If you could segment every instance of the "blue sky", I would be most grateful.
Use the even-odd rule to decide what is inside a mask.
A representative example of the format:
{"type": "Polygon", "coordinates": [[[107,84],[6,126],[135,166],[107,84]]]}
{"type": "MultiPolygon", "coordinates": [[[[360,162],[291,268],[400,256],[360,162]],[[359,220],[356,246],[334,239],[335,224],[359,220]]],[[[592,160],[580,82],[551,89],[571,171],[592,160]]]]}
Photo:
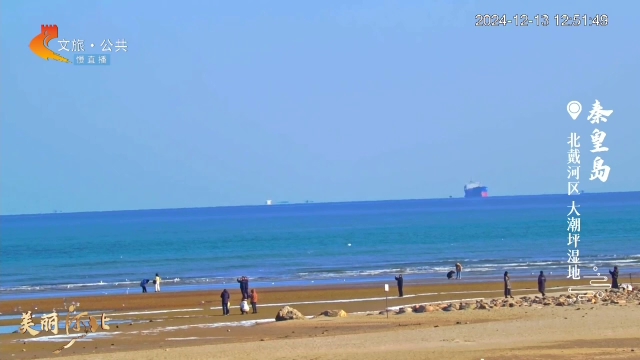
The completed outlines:
{"type": "Polygon", "coordinates": [[[462,186],[473,177],[487,185],[492,196],[566,192],[568,135],[576,130],[589,148],[589,134],[595,127],[585,119],[595,98],[614,113],[608,123],[602,125],[610,151],[603,156],[612,169],[608,182],[587,181],[594,155],[584,152],[581,190],[596,192],[639,190],[640,78],[640,50],[631,34],[639,33],[640,2],[558,1],[517,2],[503,1],[346,1],[252,1],[248,2],[196,1],[2,1],[0,130],[2,214],[211,206],[262,204],[267,199],[278,201],[339,201],[462,196],[462,186]],[[127,39],[129,52],[113,54],[111,66],[86,67],[41,60],[27,46],[43,24],[58,24],[61,38],[77,38],[98,44],[105,39],[127,39]],[[476,28],[475,14],[502,14],[608,14],[609,26],[567,28],[547,26],[476,28]],[[583,116],[572,122],[565,109],[569,100],[583,102],[583,116]]]}

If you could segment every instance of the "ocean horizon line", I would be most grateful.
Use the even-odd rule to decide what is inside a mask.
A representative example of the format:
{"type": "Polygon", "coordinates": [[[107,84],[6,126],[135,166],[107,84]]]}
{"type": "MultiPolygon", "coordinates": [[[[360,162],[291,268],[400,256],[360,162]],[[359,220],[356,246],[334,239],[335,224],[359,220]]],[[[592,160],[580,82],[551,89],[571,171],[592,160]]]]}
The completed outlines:
{"type": "MultiPolygon", "coordinates": [[[[268,205],[266,203],[260,204],[227,205],[211,206],[180,207],[127,209],[99,210],[72,211],[66,212],[34,213],[6,214],[0,214],[0,218],[10,217],[31,216],[71,215],[84,214],[111,213],[141,212],[148,211],[164,211],[187,210],[219,209],[230,208],[247,208],[271,206],[283,207],[284,206],[321,204],[353,204],[362,203],[385,202],[419,201],[432,200],[444,200],[465,199],[465,197],[439,197],[437,198],[415,198],[393,199],[363,200],[325,201],[316,201],[304,200],[309,202],[285,202],[268,205]]],[[[519,197],[523,198],[553,196],[570,196],[563,193],[554,193],[550,194],[509,195],[491,196],[487,198],[510,198],[519,197]]],[[[586,192],[579,195],[611,194],[634,193],[640,193],[640,189],[633,191],[622,191],[586,192]]]]}

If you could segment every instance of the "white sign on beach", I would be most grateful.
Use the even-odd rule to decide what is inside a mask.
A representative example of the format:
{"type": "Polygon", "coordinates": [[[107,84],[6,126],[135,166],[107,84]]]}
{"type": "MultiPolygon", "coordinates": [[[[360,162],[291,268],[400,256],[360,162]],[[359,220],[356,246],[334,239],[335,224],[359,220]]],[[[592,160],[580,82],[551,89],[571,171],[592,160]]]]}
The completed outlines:
{"type": "Polygon", "coordinates": [[[385,284],[384,288],[385,292],[388,292],[389,290],[389,285],[387,284],[385,284]]]}

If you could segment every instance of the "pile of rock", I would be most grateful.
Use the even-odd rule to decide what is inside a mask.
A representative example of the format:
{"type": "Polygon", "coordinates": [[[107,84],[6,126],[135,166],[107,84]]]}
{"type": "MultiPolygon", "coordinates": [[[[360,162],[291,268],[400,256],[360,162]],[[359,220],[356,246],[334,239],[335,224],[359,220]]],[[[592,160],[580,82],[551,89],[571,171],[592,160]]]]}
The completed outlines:
{"type": "MultiPolygon", "coordinates": [[[[301,320],[308,319],[304,315],[297,310],[288,306],[285,306],[279,310],[275,318],[276,321],[301,320]]],[[[347,317],[347,313],[343,310],[326,310],[315,316],[316,317],[324,316],[325,317],[347,317]]]]}
{"type": "MultiPolygon", "coordinates": [[[[452,303],[448,304],[440,303],[442,304],[437,304],[427,305],[429,304],[416,305],[409,307],[400,307],[397,311],[393,312],[396,314],[413,313],[429,313],[441,311],[449,311],[466,310],[472,308],[471,304],[465,303],[452,303]]],[[[386,313],[383,310],[382,314],[386,313]]]]}
{"type": "MultiPolygon", "coordinates": [[[[640,304],[640,291],[636,288],[631,291],[623,290],[607,289],[600,294],[584,295],[587,293],[579,294],[573,293],[542,297],[540,296],[523,296],[516,299],[503,299],[503,298],[484,300],[478,300],[474,303],[470,302],[454,302],[446,304],[430,304],[415,305],[411,307],[402,307],[395,311],[395,314],[434,312],[439,311],[448,311],[471,310],[475,309],[482,310],[488,310],[498,308],[528,307],[535,306],[541,307],[550,306],[568,306],[586,304],[594,304],[611,305],[640,304]]],[[[384,315],[384,311],[379,313],[384,315]]]]}
{"type": "Polygon", "coordinates": [[[316,317],[322,316],[329,317],[347,317],[347,313],[343,310],[326,310],[317,315],[316,317]]]}
{"type": "MultiPolygon", "coordinates": [[[[478,300],[474,302],[459,302],[415,305],[411,306],[400,307],[394,314],[418,313],[430,313],[442,311],[447,312],[469,310],[487,310],[501,308],[528,307],[563,306],[571,306],[589,304],[613,305],[640,304],[640,291],[636,288],[630,291],[623,288],[619,290],[611,289],[607,289],[600,294],[587,295],[573,293],[542,297],[538,296],[523,296],[516,299],[507,299],[499,298],[478,300]]],[[[298,311],[288,306],[286,306],[279,310],[275,321],[298,320],[303,320],[307,318],[298,311]]],[[[316,316],[335,317],[346,317],[347,313],[343,310],[326,310],[316,316]]],[[[377,314],[384,315],[388,313],[385,311],[381,311],[377,314]]]]}
{"type": "Polygon", "coordinates": [[[299,320],[306,320],[306,317],[297,310],[292,308],[288,306],[285,306],[279,310],[275,318],[275,321],[299,320]]]}

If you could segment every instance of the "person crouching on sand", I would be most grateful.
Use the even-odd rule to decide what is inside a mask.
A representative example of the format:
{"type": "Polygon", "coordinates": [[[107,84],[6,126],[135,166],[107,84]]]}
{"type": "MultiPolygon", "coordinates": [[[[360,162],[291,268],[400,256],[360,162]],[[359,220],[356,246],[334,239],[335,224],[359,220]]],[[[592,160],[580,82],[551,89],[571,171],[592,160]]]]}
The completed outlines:
{"type": "Polygon", "coordinates": [[[257,309],[258,295],[255,289],[251,289],[251,297],[250,297],[252,309],[254,311],[251,313],[255,314],[257,313],[257,309]]]}
{"type": "Polygon", "coordinates": [[[505,298],[513,298],[513,296],[511,294],[511,289],[510,278],[507,271],[505,271],[504,276],[504,292],[505,298]]]}
{"type": "Polygon", "coordinates": [[[538,290],[542,295],[543,297],[547,296],[545,295],[546,285],[546,278],[543,272],[544,271],[540,271],[540,275],[538,277],[538,290]]]}
{"type": "Polygon", "coordinates": [[[140,284],[140,285],[142,288],[142,293],[147,293],[147,290],[146,285],[151,281],[148,279],[143,279],[140,284]]]}
{"type": "Polygon", "coordinates": [[[160,286],[161,278],[160,278],[158,273],[156,273],[155,278],[153,282],[155,285],[155,292],[160,292],[160,286]]]}
{"type": "Polygon", "coordinates": [[[248,314],[249,308],[249,306],[246,299],[247,298],[243,298],[240,304],[240,308],[242,316],[243,315],[248,314]]]}
{"type": "Polygon", "coordinates": [[[450,281],[452,279],[454,274],[455,274],[455,271],[452,270],[447,273],[447,277],[450,281]]]}
{"type": "Polygon", "coordinates": [[[230,296],[229,292],[225,289],[221,292],[220,299],[221,297],[222,304],[223,316],[228,316],[229,314],[229,306],[230,296]]]}

